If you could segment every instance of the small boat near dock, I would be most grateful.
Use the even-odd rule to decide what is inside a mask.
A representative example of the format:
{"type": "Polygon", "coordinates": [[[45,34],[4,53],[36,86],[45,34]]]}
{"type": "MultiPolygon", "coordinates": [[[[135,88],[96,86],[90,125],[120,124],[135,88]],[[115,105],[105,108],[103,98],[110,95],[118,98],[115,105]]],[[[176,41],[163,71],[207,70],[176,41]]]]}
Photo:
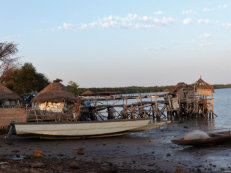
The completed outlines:
{"type": "Polygon", "coordinates": [[[177,144],[177,145],[188,146],[199,146],[210,145],[223,144],[227,142],[231,142],[231,131],[223,131],[225,132],[209,133],[208,135],[209,137],[205,139],[197,139],[183,138],[179,139],[171,140],[171,142],[177,144]]]}

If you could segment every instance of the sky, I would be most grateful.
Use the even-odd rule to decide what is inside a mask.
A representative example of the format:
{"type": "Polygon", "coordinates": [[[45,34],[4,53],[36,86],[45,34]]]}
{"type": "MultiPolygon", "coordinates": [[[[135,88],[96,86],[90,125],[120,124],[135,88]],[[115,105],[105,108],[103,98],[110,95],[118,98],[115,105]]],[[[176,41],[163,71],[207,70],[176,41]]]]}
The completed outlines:
{"type": "Polygon", "coordinates": [[[193,0],[189,1],[177,0],[96,0],[20,0],[0,0],[1,4],[0,9],[0,42],[13,42],[18,45],[18,55],[21,63],[30,62],[36,67],[37,71],[43,73],[52,81],[57,78],[61,78],[65,84],[69,81],[77,82],[80,87],[113,87],[136,86],[151,86],[174,85],[180,82],[193,83],[201,76],[207,82],[213,84],[224,84],[231,83],[231,4],[231,0],[193,0]]]}

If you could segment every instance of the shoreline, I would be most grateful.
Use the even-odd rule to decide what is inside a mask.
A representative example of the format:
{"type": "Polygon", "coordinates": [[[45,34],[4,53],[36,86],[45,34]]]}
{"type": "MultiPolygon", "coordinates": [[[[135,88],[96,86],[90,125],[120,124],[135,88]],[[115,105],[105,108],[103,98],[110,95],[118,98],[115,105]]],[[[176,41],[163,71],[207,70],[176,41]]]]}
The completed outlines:
{"type": "MultiPolygon", "coordinates": [[[[14,166],[18,161],[5,160],[5,157],[11,155],[22,155],[26,157],[25,159],[19,162],[26,163],[27,169],[31,169],[30,164],[38,162],[45,162],[44,168],[32,168],[38,171],[44,170],[47,172],[54,172],[52,168],[56,165],[62,166],[63,170],[57,172],[80,172],[82,171],[97,172],[163,172],[170,173],[175,171],[182,172],[214,172],[231,171],[231,151],[231,147],[228,145],[214,146],[202,148],[184,147],[170,143],[172,139],[179,138],[183,136],[187,133],[193,130],[198,129],[208,132],[215,130],[207,121],[198,122],[191,120],[193,121],[181,122],[176,122],[154,129],[148,131],[135,133],[128,135],[117,137],[95,139],[77,140],[46,140],[30,139],[13,136],[11,143],[5,144],[2,135],[0,141],[0,162],[10,162],[10,165],[14,166]],[[33,158],[33,151],[42,151],[42,158],[33,158]],[[70,167],[70,163],[75,160],[79,165],[77,170],[70,167]],[[82,150],[80,154],[78,150],[82,150]]],[[[0,165],[0,171],[2,166],[7,166],[5,165],[0,165]]]]}

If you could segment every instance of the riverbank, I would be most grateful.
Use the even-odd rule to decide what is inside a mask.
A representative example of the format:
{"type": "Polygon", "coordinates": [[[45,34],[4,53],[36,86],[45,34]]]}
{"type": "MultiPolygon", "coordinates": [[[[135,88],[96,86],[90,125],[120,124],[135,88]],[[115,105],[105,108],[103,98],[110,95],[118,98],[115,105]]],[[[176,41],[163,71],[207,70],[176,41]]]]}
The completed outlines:
{"type": "Polygon", "coordinates": [[[193,172],[214,172],[231,171],[231,149],[230,145],[212,146],[205,148],[182,147],[171,143],[172,139],[183,137],[187,133],[195,129],[200,129],[204,131],[213,131],[214,122],[210,121],[188,121],[186,122],[175,122],[165,126],[147,131],[119,137],[82,140],[44,140],[20,138],[14,136],[8,144],[5,143],[2,136],[0,142],[0,162],[8,162],[5,164],[0,164],[0,170],[10,166],[12,168],[16,165],[15,169],[48,172],[134,172],[172,172],[176,171],[193,172]],[[14,161],[5,159],[10,155],[22,155],[26,157],[21,161],[14,161]],[[34,158],[33,153],[35,151],[42,151],[42,158],[34,158]],[[34,163],[42,163],[38,168],[34,168],[30,165],[34,163]],[[77,167],[75,168],[71,167],[71,162],[76,163],[77,167]]]}

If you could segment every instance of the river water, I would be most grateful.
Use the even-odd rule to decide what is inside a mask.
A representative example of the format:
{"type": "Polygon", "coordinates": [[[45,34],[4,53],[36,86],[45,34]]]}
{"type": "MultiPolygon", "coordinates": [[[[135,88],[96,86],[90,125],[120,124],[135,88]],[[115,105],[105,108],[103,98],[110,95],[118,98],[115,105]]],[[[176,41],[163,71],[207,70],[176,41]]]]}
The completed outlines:
{"type": "Polygon", "coordinates": [[[231,94],[231,89],[229,88],[227,89],[216,89],[214,95],[214,112],[219,116],[217,117],[216,117],[214,121],[215,129],[216,130],[231,130],[231,94]]]}

